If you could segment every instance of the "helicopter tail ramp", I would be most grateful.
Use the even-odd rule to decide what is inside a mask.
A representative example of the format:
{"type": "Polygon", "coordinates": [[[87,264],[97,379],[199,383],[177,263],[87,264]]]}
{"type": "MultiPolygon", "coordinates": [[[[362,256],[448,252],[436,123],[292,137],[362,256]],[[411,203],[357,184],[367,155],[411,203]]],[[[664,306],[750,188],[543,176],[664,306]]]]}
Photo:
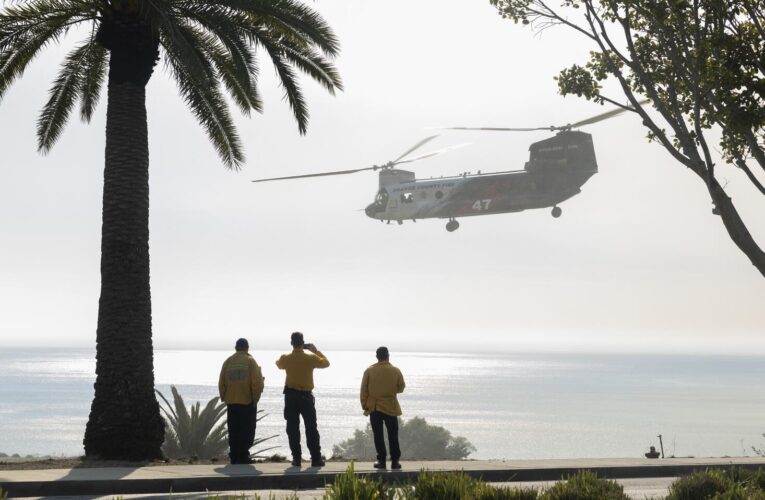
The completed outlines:
{"type": "Polygon", "coordinates": [[[598,172],[597,164],[591,135],[583,132],[566,130],[559,133],[555,136],[535,143],[530,146],[530,158],[525,169],[530,172],[551,167],[564,167],[570,171],[590,175],[598,172]]]}

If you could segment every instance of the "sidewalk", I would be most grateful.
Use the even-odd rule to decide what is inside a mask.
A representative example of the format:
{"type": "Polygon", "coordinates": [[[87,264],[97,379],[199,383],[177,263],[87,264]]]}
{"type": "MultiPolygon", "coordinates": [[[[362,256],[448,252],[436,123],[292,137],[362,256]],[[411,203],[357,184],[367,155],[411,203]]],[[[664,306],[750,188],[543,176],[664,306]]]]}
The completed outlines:
{"type": "MultiPolygon", "coordinates": [[[[246,490],[289,490],[319,488],[332,481],[335,476],[344,472],[349,464],[345,462],[329,462],[322,468],[309,467],[297,468],[285,463],[267,463],[252,465],[202,465],[29,470],[0,470],[0,487],[12,497],[148,494],[246,490]]],[[[379,472],[371,467],[371,462],[362,462],[355,465],[356,474],[373,474],[388,481],[397,481],[416,477],[421,469],[433,471],[464,471],[473,476],[492,482],[539,481],[557,480],[580,469],[591,469],[601,477],[617,479],[679,476],[693,471],[734,465],[747,468],[765,467],[765,458],[729,458],[623,459],[603,459],[435,461],[403,461],[403,470],[379,472]]]]}

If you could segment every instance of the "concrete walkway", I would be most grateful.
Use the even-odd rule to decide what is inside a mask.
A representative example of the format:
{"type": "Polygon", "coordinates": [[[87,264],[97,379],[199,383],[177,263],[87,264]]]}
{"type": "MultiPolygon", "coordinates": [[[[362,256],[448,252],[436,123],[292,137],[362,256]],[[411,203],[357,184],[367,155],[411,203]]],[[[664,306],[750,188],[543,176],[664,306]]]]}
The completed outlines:
{"type": "MultiPolygon", "coordinates": [[[[319,488],[331,482],[335,476],[345,471],[349,464],[345,462],[328,462],[326,466],[297,468],[284,463],[267,463],[252,465],[201,465],[63,469],[41,470],[0,470],[0,487],[12,497],[154,494],[215,491],[288,490],[319,488]]],[[[735,466],[750,468],[765,467],[765,458],[742,458],[618,459],[599,459],[452,461],[404,461],[402,470],[380,472],[372,468],[370,462],[355,463],[356,474],[370,474],[392,482],[415,478],[421,469],[433,471],[463,471],[489,482],[553,481],[582,469],[593,470],[601,477],[617,479],[657,477],[675,477],[702,469],[735,466]]]]}

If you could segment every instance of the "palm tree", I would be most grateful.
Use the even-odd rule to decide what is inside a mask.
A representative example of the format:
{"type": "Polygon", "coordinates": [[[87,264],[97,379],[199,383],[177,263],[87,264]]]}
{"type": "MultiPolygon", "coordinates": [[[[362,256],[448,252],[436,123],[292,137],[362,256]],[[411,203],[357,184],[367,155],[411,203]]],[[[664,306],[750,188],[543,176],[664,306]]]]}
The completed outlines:
{"type": "Polygon", "coordinates": [[[85,37],[68,53],[50,90],[50,96],[38,119],[38,147],[43,154],[53,146],[78,101],[81,118],[88,123],[94,113],[105,79],[108,87],[103,204],[101,287],[96,343],[97,351],[95,394],[84,438],[85,453],[89,458],[142,460],[160,457],[164,431],[154,391],[149,274],[148,219],[149,207],[148,174],[149,164],[145,88],[160,57],[178,86],[179,92],[207,133],[226,168],[238,169],[243,161],[242,147],[226,103],[226,93],[245,115],[262,109],[257,87],[259,48],[270,58],[301,131],[305,134],[309,112],[297,81],[298,70],[322,84],[331,93],[342,88],[340,78],[331,60],[339,51],[339,43],[330,27],[318,13],[296,0],[18,0],[0,11],[0,98],[41,50],[72,32],[85,37]]]}

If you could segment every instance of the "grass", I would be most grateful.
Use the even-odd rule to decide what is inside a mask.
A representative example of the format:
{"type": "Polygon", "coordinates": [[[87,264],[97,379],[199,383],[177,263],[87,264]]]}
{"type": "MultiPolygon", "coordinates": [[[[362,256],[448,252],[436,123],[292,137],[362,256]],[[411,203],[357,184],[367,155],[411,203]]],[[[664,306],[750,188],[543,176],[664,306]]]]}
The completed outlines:
{"type": "Polygon", "coordinates": [[[1,488],[0,489],[0,500],[5,500],[7,497],[8,496],[6,492],[1,488]]]}

